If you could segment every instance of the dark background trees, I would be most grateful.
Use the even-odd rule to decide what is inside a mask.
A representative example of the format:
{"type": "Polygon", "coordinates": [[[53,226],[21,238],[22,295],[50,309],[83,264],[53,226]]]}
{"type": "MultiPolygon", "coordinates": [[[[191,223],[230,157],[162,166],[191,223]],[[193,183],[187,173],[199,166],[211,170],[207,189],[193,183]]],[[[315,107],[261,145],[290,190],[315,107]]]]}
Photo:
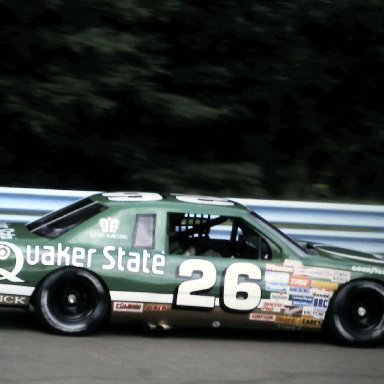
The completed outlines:
{"type": "Polygon", "coordinates": [[[381,1],[365,0],[283,0],[279,1],[211,0],[206,2],[185,0],[79,0],[75,2],[59,0],[13,1],[0,0],[0,47],[2,54],[0,65],[0,173],[2,185],[15,186],[108,190],[116,189],[191,192],[252,197],[328,200],[382,201],[384,182],[384,115],[383,111],[384,87],[384,6],[381,1]]]}

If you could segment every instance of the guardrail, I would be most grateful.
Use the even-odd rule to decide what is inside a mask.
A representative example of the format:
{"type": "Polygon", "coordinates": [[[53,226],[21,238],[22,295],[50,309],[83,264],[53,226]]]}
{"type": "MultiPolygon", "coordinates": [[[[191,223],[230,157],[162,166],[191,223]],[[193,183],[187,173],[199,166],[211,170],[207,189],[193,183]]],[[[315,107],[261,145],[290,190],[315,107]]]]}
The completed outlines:
{"type": "MultiPolygon", "coordinates": [[[[233,198],[257,213],[275,225],[292,238],[299,240],[325,243],[372,253],[384,253],[384,206],[376,205],[361,205],[309,202],[300,202],[269,200],[241,199],[233,198]]],[[[95,193],[95,191],[74,191],[0,187],[0,221],[13,222],[28,222],[34,220],[51,211],[58,209],[79,199],[95,193]]]]}

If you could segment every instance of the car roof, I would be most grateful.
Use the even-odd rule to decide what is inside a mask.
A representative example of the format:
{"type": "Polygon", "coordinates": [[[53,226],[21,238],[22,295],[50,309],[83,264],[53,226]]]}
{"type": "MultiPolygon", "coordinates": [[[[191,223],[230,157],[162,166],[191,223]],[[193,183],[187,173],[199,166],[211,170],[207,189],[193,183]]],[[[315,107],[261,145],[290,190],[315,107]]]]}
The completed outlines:
{"type": "Polygon", "coordinates": [[[207,196],[187,194],[169,193],[139,192],[105,192],[92,195],[89,197],[93,200],[109,207],[138,207],[165,208],[169,210],[181,211],[206,210],[214,211],[224,213],[224,211],[228,213],[237,213],[249,211],[246,207],[228,198],[207,196]]]}

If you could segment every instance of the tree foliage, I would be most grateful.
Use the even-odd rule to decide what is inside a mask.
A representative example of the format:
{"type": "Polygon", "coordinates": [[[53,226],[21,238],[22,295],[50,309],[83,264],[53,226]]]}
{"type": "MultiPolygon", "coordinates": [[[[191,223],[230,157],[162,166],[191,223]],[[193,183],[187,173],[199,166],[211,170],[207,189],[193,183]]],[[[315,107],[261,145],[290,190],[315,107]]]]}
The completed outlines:
{"type": "Polygon", "coordinates": [[[0,47],[3,54],[0,64],[0,120],[2,128],[0,170],[3,185],[90,189],[152,189],[256,197],[312,199],[350,199],[381,200],[384,183],[383,124],[384,7],[379,0],[305,0],[260,0],[253,2],[242,0],[200,1],[182,0],[80,0],[73,2],[60,0],[12,1],[0,0],[0,47]]]}

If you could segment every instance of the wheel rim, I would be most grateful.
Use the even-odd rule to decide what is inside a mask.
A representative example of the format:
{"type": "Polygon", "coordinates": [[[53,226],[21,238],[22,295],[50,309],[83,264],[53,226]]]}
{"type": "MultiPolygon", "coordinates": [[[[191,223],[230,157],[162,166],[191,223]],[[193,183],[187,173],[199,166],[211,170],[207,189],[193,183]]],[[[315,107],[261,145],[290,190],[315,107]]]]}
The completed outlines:
{"type": "Polygon", "coordinates": [[[97,305],[98,297],[92,284],[85,279],[77,278],[75,279],[67,280],[58,284],[50,290],[48,302],[53,314],[61,321],[72,323],[81,321],[85,319],[93,312],[97,305]]]}
{"type": "Polygon", "coordinates": [[[350,332],[355,333],[370,333],[378,329],[382,328],[384,319],[384,301],[382,293],[373,289],[367,288],[352,293],[346,302],[342,311],[341,321],[350,332]]]}

